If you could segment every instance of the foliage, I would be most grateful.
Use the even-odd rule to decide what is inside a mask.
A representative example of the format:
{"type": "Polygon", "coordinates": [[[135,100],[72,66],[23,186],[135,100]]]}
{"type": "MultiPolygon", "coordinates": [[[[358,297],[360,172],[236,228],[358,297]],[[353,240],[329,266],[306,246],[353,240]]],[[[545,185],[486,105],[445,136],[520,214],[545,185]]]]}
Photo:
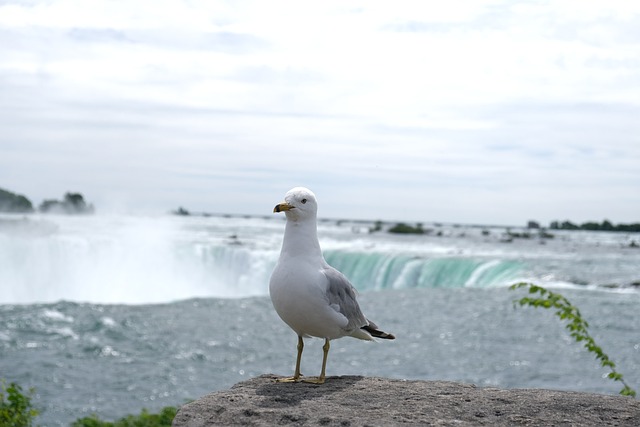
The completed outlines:
{"type": "Polygon", "coordinates": [[[31,201],[24,196],[16,194],[6,190],[0,188],[0,212],[19,213],[30,213],[34,211],[31,201]]]}
{"type": "Polygon", "coordinates": [[[521,288],[528,288],[530,296],[514,301],[514,307],[517,303],[521,306],[541,307],[548,309],[556,309],[555,314],[562,320],[567,321],[566,328],[570,331],[570,335],[578,342],[582,342],[587,350],[593,353],[603,368],[609,368],[611,372],[608,374],[608,378],[622,383],[623,387],[619,394],[636,397],[636,392],[625,381],[622,374],[617,372],[615,363],[602,350],[595,342],[588,330],[588,323],[582,317],[578,308],[574,306],[563,296],[531,283],[521,282],[511,286],[510,289],[515,290],[521,288]],[[539,293],[539,298],[533,295],[539,293]]]}
{"type": "Polygon", "coordinates": [[[20,386],[12,382],[7,386],[3,379],[0,384],[0,426],[24,427],[28,427],[32,426],[33,418],[38,415],[38,411],[33,408],[31,402],[31,398],[33,391],[31,388],[27,394],[24,394],[20,386]]]}
{"type": "Polygon", "coordinates": [[[186,209],[180,206],[179,208],[171,212],[175,215],[182,216],[189,216],[190,214],[190,212],[186,209]]]}
{"type": "Polygon", "coordinates": [[[532,229],[538,229],[540,228],[540,224],[537,221],[529,220],[527,224],[527,228],[532,229]]]}
{"type": "Polygon", "coordinates": [[[537,234],[533,234],[529,232],[514,232],[509,229],[507,229],[506,233],[509,238],[514,239],[529,239],[533,238],[537,236],[541,239],[551,239],[555,237],[553,234],[549,233],[543,228],[538,228],[537,234]]]}
{"type": "Polygon", "coordinates": [[[571,230],[605,231],[634,232],[640,232],[640,223],[620,224],[615,225],[606,219],[599,223],[591,221],[578,225],[568,221],[562,221],[564,222],[555,221],[551,222],[550,229],[571,230]]]}
{"type": "Polygon", "coordinates": [[[520,233],[518,232],[512,232],[509,228],[507,231],[507,235],[512,238],[530,239],[533,236],[528,232],[524,232],[520,233]]]}
{"type": "Polygon", "coordinates": [[[177,412],[177,408],[169,406],[163,408],[158,414],[151,414],[144,408],[139,415],[129,415],[121,419],[114,422],[103,421],[99,419],[94,415],[76,420],[70,427],[170,427],[177,412]]]}
{"type": "Polygon", "coordinates": [[[43,213],[72,214],[92,214],[95,210],[93,205],[86,203],[82,194],[69,192],[65,193],[63,201],[52,199],[47,199],[42,202],[39,207],[39,211],[43,213]]]}
{"type": "Polygon", "coordinates": [[[383,230],[382,229],[383,222],[379,220],[375,222],[374,227],[370,228],[369,227],[369,232],[371,233],[375,232],[383,230]]]}
{"type": "Polygon", "coordinates": [[[423,228],[422,229],[422,224],[418,223],[415,227],[413,227],[404,223],[399,223],[392,227],[387,231],[391,233],[406,234],[424,234],[425,232],[423,228]]]}
{"type": "MultiPolygon", "coordinates": [[[[28,393],[24,393],[19,385],[12,382],[7,386],[3,379],[0,383],[0,426],[15,427],[31,427],[33,424],[33,419],[38,415],[38,411],[33,408],[31,402],[31,397],[35,390],[30,389],[28,393]]],[[[121,419],[114,422],[102,421],[94,415],[76,420],[71,425],[71,427],[170,427],[177,412],[177,407],[168,406],[161,409],[160,413],[154,414],[150,413],[144,408],[139,415],[129,415],[121,419]]]]}

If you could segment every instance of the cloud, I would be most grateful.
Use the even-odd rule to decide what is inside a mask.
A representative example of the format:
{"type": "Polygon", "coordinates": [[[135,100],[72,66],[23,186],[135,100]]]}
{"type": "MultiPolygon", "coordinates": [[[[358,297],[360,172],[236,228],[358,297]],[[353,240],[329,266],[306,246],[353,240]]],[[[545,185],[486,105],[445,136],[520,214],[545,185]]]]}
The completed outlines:
{"type": "Polygon", "coordinates": [[[82,42],[94,43],[99,42],[114,42],[119,43],[121,42],[130,43],[133,41],[128,37],[127,37],[124,31],[107,28],[103,29],[73,28],[67,32],[72,39],[82,42]]]}
{"type": "Polygon", "coordinates": [[[0,105],[0,184],[38,199],[57,196],[70,189],[81,191],[100,208],[113,202],[164,211],[181,204],[190,209],[217,211],[229,205],[239,212],[260,213],[292,185],[309,185],[328,202],[325,216],[399,218],[467,222],[522,222],[527,219],[598,219],[605,214],[615,221],[634,221],[640,206],[627,197],[639,190],[638,118],[640,93],[638,9],[633,2],[599,4],[470,1],[452,5],[403,2],[392,8],[381,2],[338,3],[258,2],[136,2],[129,4],[95,1],[89,8],[81,2],[58,0],[26,6],[20,3],[0,3],[0,105]],[[411,201],[415,209],[398,211],[388,200],[411,201]],[[249,194],[258,204],[242,204],[249,194]]]}
{"type": "Polygon", "coordinates": [[[143,30],[129,29],[125,30],[74,28],[69,33],[71,37],[86,42],[114,42],[135,43],[161,49],[221,52],[236,55],[248,54],[263,51],[269,47],[269,43],[262,38],[249,34],[243,34],[224,31],[209,31],[205,32],[191,31],[187,29],[181,30],[174,30],[169,33],[161,29],[147,29],[143,30]]]}

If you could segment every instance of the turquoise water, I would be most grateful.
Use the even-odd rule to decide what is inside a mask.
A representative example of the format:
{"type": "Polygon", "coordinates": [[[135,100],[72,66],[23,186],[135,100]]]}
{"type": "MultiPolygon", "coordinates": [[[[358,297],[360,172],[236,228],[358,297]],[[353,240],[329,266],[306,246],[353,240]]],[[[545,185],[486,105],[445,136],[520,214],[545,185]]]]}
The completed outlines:
{"type": "MultiPolygon", "coordinates": [[[[243,218],[98,217],[33,217],[29,226],[0,231],[0,376],[38,390],[34,402],[42,410],[39,425],[65,425],[92,412],[110,420],[146,408],[175,405],[262,373],[292,374],[297,337],[276,317],[267,295],[268,278],[278,256],[284,223],[279,219],[243,218]]],[[[527,280],[558,289],[580,308],[597,341],[612,358],[633,387],[640,389],[640,318],[637,314],[640,296],[632,284],[640,279],[640,251],[628,246],[638,235],[603,233],[558,233],[554,239],[506,239],[502,228],[433,226],[436,231],[426,236],[395,236],[384,232],[369,234],[364,224],[328,221],[320,223],[319,232],[328,262],[342,270],[360,290],[359,300],[367,316],[398,337],[396,341],[371,343],[346,338],[333,342],[327,369],[329,375],[373,375],[399,378],[456,380],[497,387],[540,387],[616,394],[620,387],[608,379],[591,354],[577,345],[550,312],[513,308],[512,300],[519,295],[505,288],[514,281],[527,280]]],[[[321,358],[321,341],[309,340],[303,356],[303,372],[308,375],[318,374],[321,358]]]]}
{"type": "Polygon", "coordinates": [[[517,260],[503,260],[475,258],[448,257],[423,258],[401,254],[345,252],[341,251],[325,251],[327,262],[347,275],[358,289],[365,290],[416,288],[427,288],[486,287],[504,285],[517,277],[524,267],[523,263],[517,260]]]}

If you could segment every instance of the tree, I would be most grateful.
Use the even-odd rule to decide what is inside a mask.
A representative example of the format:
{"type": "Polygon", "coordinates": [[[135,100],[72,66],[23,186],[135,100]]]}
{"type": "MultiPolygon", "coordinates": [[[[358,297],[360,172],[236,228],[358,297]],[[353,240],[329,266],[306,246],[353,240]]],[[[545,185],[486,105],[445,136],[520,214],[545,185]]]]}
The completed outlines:
{"type": "Polygon", "coordinates": [[[64,196],[64,200],[60,201],[53,199],[44,200],[39,207],[39,211],[43,213],[74,214],[90,214],[94,213],[94,206],[86,203],[82,194],[67,192],[64,196]]]}
{"type": "Polygon", "coordinates": [[[28,427],[32,426],[33,418],[38,415],[38,411],[33,408],[31,402],[31,396],[34,390],[29,390],[28,394],[24,394],[21,387],[17,384],[12,382],[7,386],[3,379],[0,383],[0,426],[24,427],[28,427]]]}
{"type": "Polygon", "coordinates": [[[613,231],[614,229],[614,228],[613,224],[609,221],[605,219],[602,223],[601,228],[601,230],[606,231],[613,231]]]}
{"type": "Polygon", "coordinates": [[[30,213],[34,211],[31,201],[24,196],[16,194],[6,190],[0,189],[0,212],[17,213],[30,213]]]}
{"type": "Polygon", "coordinates": [[[388,229],[388,233],[405,234],[424,234],[425,232],[423,228],[421,223],[419,223],[414,227],[411,226],[404,223],[399,223],[394,226],[388,229]]]}

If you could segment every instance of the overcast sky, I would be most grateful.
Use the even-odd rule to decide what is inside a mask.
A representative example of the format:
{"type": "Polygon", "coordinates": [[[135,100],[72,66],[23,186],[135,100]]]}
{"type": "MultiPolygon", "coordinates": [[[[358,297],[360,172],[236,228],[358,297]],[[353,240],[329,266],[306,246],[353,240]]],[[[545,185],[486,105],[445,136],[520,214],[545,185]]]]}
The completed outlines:
{"type": "Polygon", "coordinates": [[[546,224],[551,220],[640,222],[640,2],[628,1],[384,1],[66,1],[0,1],[0,187],[24,194],[37,205],[45,198],[59,198],[67,191],[79,191],[102,212],[163,212],[182,206],[193,211],[268,214],[291,186],[306,185],[318,195],[321,217],[332,217],[522,225],[531,218],[546,224]]]}

